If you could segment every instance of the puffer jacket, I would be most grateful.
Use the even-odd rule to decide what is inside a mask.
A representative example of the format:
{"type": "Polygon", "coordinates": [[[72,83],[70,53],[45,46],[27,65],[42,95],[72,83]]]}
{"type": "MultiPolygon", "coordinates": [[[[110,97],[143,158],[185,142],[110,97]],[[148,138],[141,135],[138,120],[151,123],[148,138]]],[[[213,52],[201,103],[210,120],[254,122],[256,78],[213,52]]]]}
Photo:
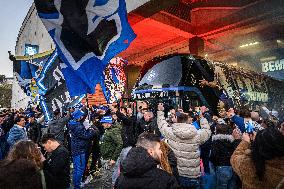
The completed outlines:
{"type": "Polygon", "coordinates": [[[210,159],[214,166],[231,166],[230,161],[230,159],[234,151],[240,142],[240,140],[235,140],[232,135],[222,134],[212,135],[212,143],[210,159]]]}
{"type": "Polygon", "coordinates": [[[122,161],[121,170],[121,174],[118,178],[115,185],[114,189],[174,189],[178,188],[177,182],[174,176],[171,175],[165,171],[161,169],[157,168],[159,162],[154,159],[147,151],[147,150],[141,147],[133,147],[129,152],[126,158],[122,161]]]}
{"type": "Polygon", "coordinates": [[[201,129],[197,130],[193,125],[184,123],[175,123],[170,126],[165,119],[164,112],[158,110],[157,115],[157,121],[160,131],[167,141],[176,156],[177,160],[177,165],[180,176],[191,178],[196,178],[200,176],[200,153],[199,149],[200,145],[206,142],[210,138],[211,132],[210,127],[207,120],[204,118],[201,119],[200,122],[201,129]]]}
{"type": "Polygon", "coordinates": [[[82,154],[87,152],[91,139],[95,137],[95,135],[99,133],[100,132],[93,127],[92,127],[88,129],[85,129],[85,126],[80,122],[70,121],[68,125],[70,131],[71,137],[71,148],[72,156],[74,156],[82,154]]]}

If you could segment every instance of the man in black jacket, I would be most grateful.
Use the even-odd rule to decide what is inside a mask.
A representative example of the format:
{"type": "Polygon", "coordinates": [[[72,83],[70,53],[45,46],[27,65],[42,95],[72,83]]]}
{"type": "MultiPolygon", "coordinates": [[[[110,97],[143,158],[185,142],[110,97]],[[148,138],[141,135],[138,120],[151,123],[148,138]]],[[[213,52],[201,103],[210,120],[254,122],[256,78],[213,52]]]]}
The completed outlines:
{"type": "Polygon", "coordinates": [[[158,163],[159,164],[161,156],[160,142],[160,138],[156,135],[152,133],[142,133],[138,138],[137,142],[136,147],[132,148],[125,159],[122,163],[121,174],[118,178],[115,185],[115,189],[134,189],[132,188],[141,189],[174,189],[179,188],[175,177],[169,174],[161,169],[157,168],[158,163]]]}
{"type": "Polygon", "coordinates": [[[65,117],[61,117],[61,113],[59,109],[58,109],[53,112],[54,116],[52,120],[48,123],[48,133],[50,133],[54,135],[56,139],[60,144],[64,144],[64,132],[67,124],[71,117],[69,111],[65,117]]]}
{"type": "Polygon", "coordinates": [[[45,174],[45,177],[48,189],[64,189],[69,188],[70,184],[70,162],[69,153],[67,149],[56,140],[54,135],[52,134],[47,134],[42,137],[42,144],[47,152],[51,154],[48,159],[45,160],[43,169],[45,174]]]}
{"type": "Polygon", "coordinates": [[[157,120],[154,115],[153,112],[148,110],[144,113],[143,118],[140,119],[137,124],[139,134],[143,133],[144,132],[148,132],[153,133],[159,136],[161,136],[161,134],[157,125],[157,120]]]}
{"type": "Polygon", "coordinates": [[[36,122],[34,113],[30,113],[29,115],[28,113],[28,123],[26,127],[28,130],[27,135],[28,133],[28,138],[34,142],[34,143],[38,144],[40,141],[42,133],[41,130],[41,126],[40,124],[36,122]]]}
{"type": "Polygon", "coordinates": [[[135,146],[136,140],[137,140],[135,130],[135,116],[133,116],[129,117],[127,114],[127,108],[122,106],[118,112],[118,108],[115,106],[111,106],[111,111],[117,115],[118,119],[122,121],[121,137],[122,137],[123,144],[123,148],[125,148],[131,146],[135,146]]]}

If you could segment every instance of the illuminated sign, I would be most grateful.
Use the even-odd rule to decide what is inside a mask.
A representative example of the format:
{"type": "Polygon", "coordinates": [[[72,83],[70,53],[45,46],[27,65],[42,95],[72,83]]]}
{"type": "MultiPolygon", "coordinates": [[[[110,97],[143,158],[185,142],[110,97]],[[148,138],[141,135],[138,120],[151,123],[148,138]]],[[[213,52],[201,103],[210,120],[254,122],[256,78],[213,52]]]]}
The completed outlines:
{"type": "Polygon", "coordinates": [[[34,55],[38,53],[39,47],[38,45],[25,44],[25,55],[30,55],[30,56],[34,55]]]}
{"type": "Polygon", "coordinates": [[[278,79],[284,79],[284,59],[280,59],[282,60],[277,60],[269,61],[262,63],[262,72],[270,76],[274,77],[278,79]]]}
{"type": "Polygon", "coordinates": [[[272,72],[282,70],[284,70],[284,59],[281,60],[271,61],[263,63],[262,64],[262,72],[272,72]]]}

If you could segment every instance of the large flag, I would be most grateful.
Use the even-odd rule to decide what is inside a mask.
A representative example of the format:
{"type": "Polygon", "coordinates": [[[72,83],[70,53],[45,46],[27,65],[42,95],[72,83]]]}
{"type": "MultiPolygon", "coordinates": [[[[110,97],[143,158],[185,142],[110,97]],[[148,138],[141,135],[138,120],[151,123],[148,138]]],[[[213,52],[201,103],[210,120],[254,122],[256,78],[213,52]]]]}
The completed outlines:
{"type": "Polygon", "coordinates": [[[48,51],[48,52],[32,55],[34,56],[16,56],[14,61],[13,59],[13,69],[14,75],[20,86],[26,95],[30,97],[32,101],[31,104],[35,103],[35,99],[36,99],[38,93],[38,89],[35,81],[41,71],[44,64],[52,52],[53,51],[48,51]]]}
{"type": "Polygon", "coordinates": [[[74,96],[89,93],[93,94],[95,89],[96,84],[101,82],[104,79],[103,72],[109,61],[115,56],[127,48],[136,37],[127,20],[127,13],[125,0],[71,0],[67,1],[59,0],[34,0],[38,14],[54,41],[58,50],[59,55],[65,64],[62,69],[71,96],[74,96]]]}
{"type": "Polygon", "coordinates": [[[81,102],[85,95],[83,95],[76,97],[70,97],[63,74],[61,70],[61,66],[62,62],[58,56],[57,49],[49,57],[49,58],[45,63],[42,71],[40,75],[37,80],[37,84],[39,89],[40,99],[40,104],[44,112],[46,121],[50,120],[52,118],[52,114],[56,109],[60,109],[61,111],[65,111],[68,107],[73,106],[81,102]]]}

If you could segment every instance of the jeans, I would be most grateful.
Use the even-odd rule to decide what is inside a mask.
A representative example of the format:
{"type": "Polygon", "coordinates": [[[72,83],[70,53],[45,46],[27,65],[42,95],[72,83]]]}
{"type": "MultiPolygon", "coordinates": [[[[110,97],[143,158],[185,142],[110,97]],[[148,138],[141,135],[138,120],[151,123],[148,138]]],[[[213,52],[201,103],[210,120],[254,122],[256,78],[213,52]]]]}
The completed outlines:
{"type": "Polygon", "coordinates": [[[217,166],[216,169],[216,188],[219,189],[236,189],[237,187],[237,178],[231,166],[217,166]]]}
{"type": "Polygon", "coordinates": [[[179,178],[179,182],[182,188],[185,189],[200,189],[200,179],[198,178],[195,179],[191,178],[184,177],[180,176],[179,178]]]}
{"type": "Polygon", "coordinates": [[[0,160],[6,159],[5,158],[9,150],[9,146],[7,142],[8,134],[1,136],[0,139],[0,160]]]}
{"type": "Polygon", "coordinates": [[[86,164],[86,154],[84,154],[86,153],[74,156],[73,157],[74,170],[73,171],[73,179],[74,189],[80,189],[80,186],[83,175],[85,170],[86,164]]]}
{"type": "Polygon", "coordinates": [[[113,167],[115,166],[110,166],[110,160],[107,160],[101,159],[102,166],[102,170],[101,175],[102,173],[101,179],[101,183],[102,181],[100,189],[111,189],[113,188],[112,181],[113,167]]]}

